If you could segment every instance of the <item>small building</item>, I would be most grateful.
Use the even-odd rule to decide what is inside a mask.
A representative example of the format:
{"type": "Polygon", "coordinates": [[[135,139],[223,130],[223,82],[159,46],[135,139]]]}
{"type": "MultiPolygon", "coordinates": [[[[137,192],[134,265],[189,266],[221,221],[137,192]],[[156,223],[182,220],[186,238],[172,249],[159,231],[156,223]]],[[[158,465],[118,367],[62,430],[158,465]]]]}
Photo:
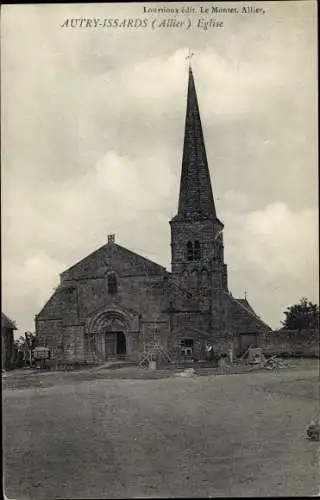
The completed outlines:
{"type": "Polygon", "coordinates": [[[14,343],[14,332],[17,328],[14,322],[7,317],[4,313],[1,313],[1,350],[2,354],[1,359],[1,369],[8,369],[13,367],[14,360],[15,356],[14,343]]]}

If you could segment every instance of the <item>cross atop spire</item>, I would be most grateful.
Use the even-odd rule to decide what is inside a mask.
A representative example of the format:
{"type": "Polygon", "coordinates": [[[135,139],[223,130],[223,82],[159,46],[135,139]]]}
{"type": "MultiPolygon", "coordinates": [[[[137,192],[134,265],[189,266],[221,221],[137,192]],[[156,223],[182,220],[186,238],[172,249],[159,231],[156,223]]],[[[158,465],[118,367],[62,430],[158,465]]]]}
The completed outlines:
{"type": "Polygon", "coordinates": [[[189,68],[191,68],[191,59],[195,53],[190,50],[190,47],[188,50],[188,54],[185,59],[187,60],[188,58],[189,62],[189,68]]]}
{"type": "MultiPolygon", "coordinates": [[[[185,128],[183,154],[178,213],[178,218],[216,218],[216,214],[207,159],[199,109],[196,91],[191,65],[189,63],[189,74],[185,128]]],[[[192,55],[190,51],[188,57],[190,62],[192,55]]]]}

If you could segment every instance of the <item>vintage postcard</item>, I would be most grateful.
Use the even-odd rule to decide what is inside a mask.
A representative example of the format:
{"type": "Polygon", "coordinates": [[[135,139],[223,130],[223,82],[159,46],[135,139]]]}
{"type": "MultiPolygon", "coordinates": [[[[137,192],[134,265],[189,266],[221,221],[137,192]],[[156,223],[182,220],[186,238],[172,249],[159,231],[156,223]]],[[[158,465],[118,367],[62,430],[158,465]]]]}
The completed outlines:
{"type": "Polygon", "coordinates": [[[266,496],[313,496],[319,493],[319,311],[317,121],[317,4],[309,0],[297,1],[58,4],[4,4],[1,9],[2,259],[2,366],[4,490],[8,499],[44,499],[266,496]]]}

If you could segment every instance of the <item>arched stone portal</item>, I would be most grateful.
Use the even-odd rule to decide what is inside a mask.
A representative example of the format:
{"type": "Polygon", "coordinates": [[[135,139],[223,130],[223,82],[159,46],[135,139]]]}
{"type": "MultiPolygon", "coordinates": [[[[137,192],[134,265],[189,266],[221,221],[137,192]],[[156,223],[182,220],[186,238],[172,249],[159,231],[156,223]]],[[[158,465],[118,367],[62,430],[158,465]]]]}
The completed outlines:
{"type": "Polygon", "coordinates": [[[127,337],[130,330],[130,320],[124,313],[114,310],[108,310],[99,313],[94,317],[89,326],[89,348],[96,356],[101,361],[106,360],[118,356],[125,356],[128,352],[128,341],[127,337]]]}

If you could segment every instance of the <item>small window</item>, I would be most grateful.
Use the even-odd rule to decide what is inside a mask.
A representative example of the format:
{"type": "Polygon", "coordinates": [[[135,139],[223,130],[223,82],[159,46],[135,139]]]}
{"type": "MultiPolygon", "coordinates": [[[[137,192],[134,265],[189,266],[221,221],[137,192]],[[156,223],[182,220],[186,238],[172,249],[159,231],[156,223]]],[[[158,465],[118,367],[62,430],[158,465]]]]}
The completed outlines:
{"type": "Polygon", "coordinates": [[[193,347],[194,340],[191,338],[185,338],[187,339],[183,339],[179,342],[185,347],[193,347]]]}
{"type": "Polygon", "coordinates": [[[113,272],[112,274],[108,274],[108,293],[111,294],[116,294],[117,292],[117,279],[115,274],[113,272]]]}
{"type": "Polygon", "coordinates": [[[214,249],[214,258],[218,260],[221,259],[222,259],[223,249],[222,245],[217,243],[216,242],[214,249]]]}
{"type": "Polygon", "coordinates": [[[201,258],[201,250],[199,241],[196,240],[194,244],[194,260],[199,261],[201,258]]]}
{"type": "Polygon", "coordinates": [[[192,261],[194,257],[193,252],[193,245],[191,241],[190,240],[187,244],[187,259],[188,261],[192,261]]]}
{"type": "Polygon", "coordinates": [[[191,356],[193,353],[194,343],[194,339],[190,338],[185,338],[187,339],[181,339],[179,342],[180,351],[182,355],[187,356],[191,356]]]}

